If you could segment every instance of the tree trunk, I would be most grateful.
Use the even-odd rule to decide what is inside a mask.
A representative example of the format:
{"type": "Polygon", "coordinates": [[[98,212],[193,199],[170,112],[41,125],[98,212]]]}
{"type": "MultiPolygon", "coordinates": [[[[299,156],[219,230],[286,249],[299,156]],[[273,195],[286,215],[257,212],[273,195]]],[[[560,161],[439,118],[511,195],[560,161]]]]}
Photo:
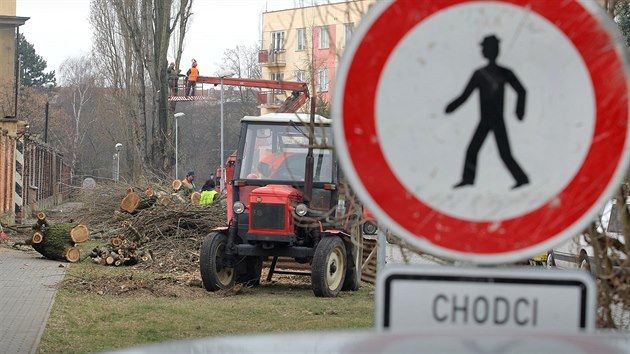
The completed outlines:
{"type": "Polygon", "coordinates": [[[81,243],[89,238],[89,233],[87,229],[84,225],[66,224],[59,224],[48,227],[43,227],[39,230],[35,231],[32,238],[33,243],[32,247],[38,252],[47,258],[55,260],[66,260],[70,262],[76,262],[80,260],[80,253],[79,249],[75,247],[76,239],[80,240],[81,243]],[[72,236],[74,229],[74,238],[72,236]]]}

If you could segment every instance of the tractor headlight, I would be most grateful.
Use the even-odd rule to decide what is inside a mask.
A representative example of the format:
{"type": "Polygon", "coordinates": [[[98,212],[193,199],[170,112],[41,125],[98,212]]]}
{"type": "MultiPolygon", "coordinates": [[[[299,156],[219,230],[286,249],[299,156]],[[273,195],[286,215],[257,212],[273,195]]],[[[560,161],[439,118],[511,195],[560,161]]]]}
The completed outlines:
{"type": "Polygon", "coordinates": [[[306,215],[308,211],[308,207],[304,204],[300,203],[295,208],[295,214],[298,216],[302,217],[306,215]]]}
{"type": "Polygon", "coordinates": [[[362,227],[363,229],[363,233],[369,235],[373,235],[377,233],[378,229],[378,228],[377,224],[373,221],[369,220],[364,223],[362,227]]]}
{"type": "Polygon", "coordinates": [[[237,214],[241,214],[244,212],[245,208],[245,207],[244,203],[238,201],[233,204],[233,212],[237,214]]]}

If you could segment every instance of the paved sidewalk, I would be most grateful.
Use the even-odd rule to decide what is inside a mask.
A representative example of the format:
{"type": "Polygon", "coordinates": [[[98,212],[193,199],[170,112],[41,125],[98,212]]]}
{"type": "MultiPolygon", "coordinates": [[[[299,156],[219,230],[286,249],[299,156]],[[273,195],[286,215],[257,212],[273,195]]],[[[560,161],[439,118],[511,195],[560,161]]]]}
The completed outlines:
{"type": "Polygon", "coordinates": [[[0,246],[0,353],[20,354],[25,353],[35,353],[38,346],[53,304],[56,292],[55,286],[63,279],[66,264],[60,262],[43,259],[40,254],[34,251],[20,251],[0,246]]]}

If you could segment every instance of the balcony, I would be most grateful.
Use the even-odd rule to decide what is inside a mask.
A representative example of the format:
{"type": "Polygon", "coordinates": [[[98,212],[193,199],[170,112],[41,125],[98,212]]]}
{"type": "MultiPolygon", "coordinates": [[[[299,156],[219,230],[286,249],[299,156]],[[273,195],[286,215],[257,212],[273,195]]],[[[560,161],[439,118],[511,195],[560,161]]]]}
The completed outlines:
{"type": "Polygon", "coordinates": [[[286,52],[283,48],[282,50],[260,50],[258,56],[258,63],[266,67],[282,67],[286,66],[286,52]]]}

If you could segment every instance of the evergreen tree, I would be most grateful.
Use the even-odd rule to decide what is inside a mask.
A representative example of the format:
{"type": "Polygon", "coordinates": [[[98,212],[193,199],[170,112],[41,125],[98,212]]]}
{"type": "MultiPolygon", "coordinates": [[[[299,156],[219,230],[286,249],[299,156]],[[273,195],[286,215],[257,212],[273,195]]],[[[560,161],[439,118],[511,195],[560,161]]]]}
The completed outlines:
{"type": "Polygon", "coordinates": [[[620,1],[616,3],[614,20],[618,24],[619,28],[625,39],[628,46],[630,46],[630,3],[627,1],[620,1]]]}
{"type": "Polygon", "coordinates": [[[20,32],[19,37],[19,51],[18,51],[20,67],[20,80],[22,85],[27,86],[33,86],[56,85],[55,72],[54,70],[47,73],[44,72],[47,66],[46,61],[41,56],[37,54],[33,45],[26,40],[24,35],[20,32]]]}

